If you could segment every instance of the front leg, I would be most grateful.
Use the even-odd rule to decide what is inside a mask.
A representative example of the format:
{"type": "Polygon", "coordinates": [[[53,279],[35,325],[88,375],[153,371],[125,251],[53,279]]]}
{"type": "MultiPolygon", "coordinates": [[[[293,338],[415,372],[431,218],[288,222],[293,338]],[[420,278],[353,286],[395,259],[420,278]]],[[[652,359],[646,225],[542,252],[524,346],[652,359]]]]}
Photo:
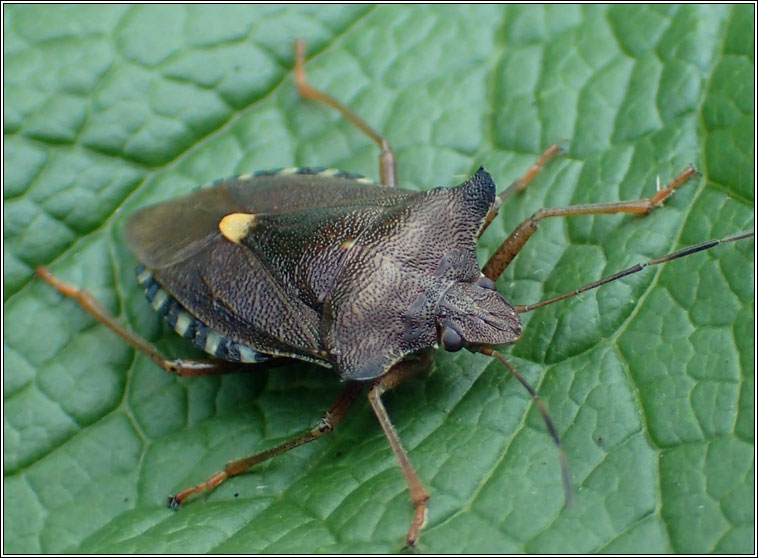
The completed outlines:
{"type": "Polygon", "coordinates": [[[429,358],[425,356],[417,360],[403,361],[394,365],[388,372],[375,381],[368,393],[368,399],[378,419],[391,448],[397,459],[410,490],[412,503],[415,509],[414,516],[406,538],[409,547],[413,547],[421,530],[426,522],[427,506],[430,496],[412,465],[385,408],[381,399],[382,394],[398,385],[410,376],[428,367],[429,358]]]}
{"type": "Polygon", "coordinates": [[[482,269],[483,274],[495,282],[537,229],[542,219],[561,216],[627,213],[646,215],[659,206],[680,186],[691,178],[701,174],[690,164],[663,188],[659,189],[652,198],[630,201],[579,205],[560,208],[546,208],[538,210],[534,215],[522,222],[494,253],[482,269]]]}

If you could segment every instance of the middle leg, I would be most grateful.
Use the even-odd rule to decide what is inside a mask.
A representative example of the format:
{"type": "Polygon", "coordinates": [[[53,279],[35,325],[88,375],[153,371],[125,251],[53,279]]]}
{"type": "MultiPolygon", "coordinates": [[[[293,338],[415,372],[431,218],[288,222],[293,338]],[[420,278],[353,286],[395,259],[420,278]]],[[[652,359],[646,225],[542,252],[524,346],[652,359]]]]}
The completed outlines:
{"type": "Polygon", "coordinates": [[[169,497],[167,505],[173,509],[178,509],[184,500],[193,495],[212,490],[230,477],[242,474],[253,466],[302,445],[313,441],[328,433],[332,432],[345,415],[363,389],[363,385],[358,382],[350,382],[342,390],[333,404],[324,414],[315,426],[299,436],[290,439],[274,447],[251,456],[233,461],[227,463],[224,469],[214,474],[205,481],[197,485],[185,489],[176,494],[169,497]]]}

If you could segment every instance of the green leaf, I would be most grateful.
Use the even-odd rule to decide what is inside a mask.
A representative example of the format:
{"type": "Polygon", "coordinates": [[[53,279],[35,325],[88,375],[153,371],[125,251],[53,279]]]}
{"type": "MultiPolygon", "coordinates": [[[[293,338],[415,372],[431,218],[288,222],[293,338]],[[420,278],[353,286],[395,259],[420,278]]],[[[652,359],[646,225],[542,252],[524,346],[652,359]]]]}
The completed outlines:
{"type": "MultiPolygon", "coordinates": [[[[389,138],[397,154],[400,186],[417,189],[456,184],[483,164],[502,188],[521,175],[544,148],[555,141],[567,148],[523,193],[508,202],[481,242],[481,263],[517,224],[540,207],[644,198],[691,162],[704,173],[648,217],[616,215],[547,219],[497,284],[498,290],[514,303],[535,302],[684,246],[748,229],[754,224],[754,8],[750,5],[359,6],[8,5],[4,7],[5,126],[4,181],[4,553],[393,552],[401,549],[413,513],[406,483],[367,403],[358,403],[334,434],[265,463],[170,512],[165,497],[210,476],[228,461],[269,447],[313,425],[341,388],[334,376],[318,367],[296,362],[278,369],[214,378],[172,378],[34,275],[39,264],[94,294],[119,320],[173,357],[202,357],[155,317],[132,275],[136,262],[123,243],[123,219],[140,206],[174,196],[219,177],[291,165],[328,165],[377,177],[377,147],[331,109],[299,99],[291,76],[296,36],[309,43],[309,80],[349,105],[389,138]]],[[[438,354],[431,372],[384,396],[391,417],[431,497],[420,552],[752,553],[754,524],[754,243],[744,240],[645,271],[579,297],[525,315],[525,333],[508,358],[541,394],[563,439],[575,486],[574,506],[565,507],[556,448],[527,392],[497,363],[472,353],[438,354]]]]}

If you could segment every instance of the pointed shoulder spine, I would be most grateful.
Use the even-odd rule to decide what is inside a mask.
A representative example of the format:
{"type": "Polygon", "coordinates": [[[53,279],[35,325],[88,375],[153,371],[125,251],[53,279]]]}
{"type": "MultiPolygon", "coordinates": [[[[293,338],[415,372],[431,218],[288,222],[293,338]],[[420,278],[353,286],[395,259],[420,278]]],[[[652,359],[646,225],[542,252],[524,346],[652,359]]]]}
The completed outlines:
{"type": "Polygon", "coordinates": [[[477,191],[494,201],[496,190],[496,186],[490,174],[482,166],[477,170],[465,184],[469,184],[473,191],[477,191]]]}
{"type": "Polygon", "coordinates": [[[472,176],[462,183],[450,189],[452,197],[461,207],[460,211],[472,211],[474,215],[479,215],[483,219],[486,214],[495,202],[496,192],[496,186],[490,174],[481,166],[472,176]]]}

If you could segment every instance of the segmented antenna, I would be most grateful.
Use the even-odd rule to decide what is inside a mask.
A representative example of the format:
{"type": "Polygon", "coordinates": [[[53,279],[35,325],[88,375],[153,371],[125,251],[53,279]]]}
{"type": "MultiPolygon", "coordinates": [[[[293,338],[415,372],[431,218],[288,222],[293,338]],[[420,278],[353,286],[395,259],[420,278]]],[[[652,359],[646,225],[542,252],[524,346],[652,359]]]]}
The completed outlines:
{"type": "Polygon", "coordinates": [[[515,309],[520,313],[525,313],[574,296],[593,289],[621,278],[641,271],[647,267],[664,263],[715,247],[724,243],[733,242],[754,236],[754,228],[740,233],[719,239],[710,240],[694,245],[685,248],[656,259],[652,259],[644,263],[633,266],[580,288],[540,302],[528,305],[514,305],[515,309]]]}

